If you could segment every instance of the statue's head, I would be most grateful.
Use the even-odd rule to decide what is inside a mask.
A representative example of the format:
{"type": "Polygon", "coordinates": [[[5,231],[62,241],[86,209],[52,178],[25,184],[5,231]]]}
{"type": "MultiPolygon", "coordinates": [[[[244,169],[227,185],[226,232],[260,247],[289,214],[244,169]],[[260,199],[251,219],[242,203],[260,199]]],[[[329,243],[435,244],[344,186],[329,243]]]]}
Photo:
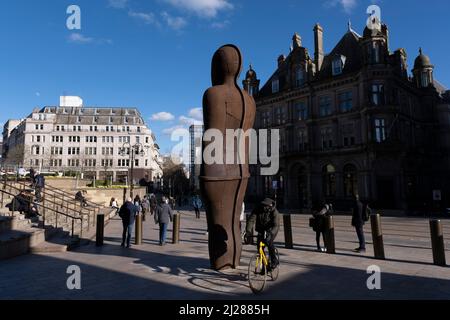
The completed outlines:
{"type": "Polygon", "coordinates": [[[212,60],[212,85],[220,85],[225,83],[226,78],[231,78],[237,79],[242,69],[242,56],[238,47],[234,45],[225,45],[218,49],[215,53],[212,60]]]}

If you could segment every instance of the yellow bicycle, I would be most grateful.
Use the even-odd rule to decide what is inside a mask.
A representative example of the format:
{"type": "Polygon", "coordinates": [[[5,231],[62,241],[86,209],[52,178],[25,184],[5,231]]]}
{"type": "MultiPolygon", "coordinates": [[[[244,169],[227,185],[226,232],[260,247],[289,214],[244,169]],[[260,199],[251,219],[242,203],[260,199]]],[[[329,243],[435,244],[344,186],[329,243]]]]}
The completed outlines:
{"type": "MultiPolygon", "coordinates": [[[[280,264],[274,268],[271,267],[269,258],[265,251],[266,244],[262,241],[260,241],[258,247],[258,253],[251,257],[248,268],[248,279],[250,287],[253,293],[257,294],[262,292],[266,284],[267,276],[271,277],[272,281],[277,281],[279,274],[279,268],[280,264]]],[[[279,263],[279,254],[277,249],[275,247],[275,251],[277,259],[279,263]]]]}

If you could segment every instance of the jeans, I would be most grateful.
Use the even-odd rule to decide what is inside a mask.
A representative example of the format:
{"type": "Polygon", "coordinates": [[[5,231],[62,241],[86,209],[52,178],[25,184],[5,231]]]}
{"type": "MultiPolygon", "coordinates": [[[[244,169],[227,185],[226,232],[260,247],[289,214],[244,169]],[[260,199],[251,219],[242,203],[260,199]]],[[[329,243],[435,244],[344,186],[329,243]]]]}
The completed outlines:
{"type": "Polygon", "coordinates": [[[165,244],[166,240],[168,224],[166,223],[160,223],[160,243],[161,245],[165,244]]]}
{"type": "Polygon", "coordinates": [[[129,225],[123,224],[123,229],[122,242],[122,246],[125,245],[125,240],[126,242],[127,247],[129,247],[131,243],[131,239],[132,235],[133,224],[127,224],[129,225]]]}
{"type": "Polygon", "coordinates": [[[364,227],[363,225],[358,225],[360,226],[355,226],[355,229],[358,237],[359,243],[359,249],[363,249],[365,250],[366,248],[365,244],[364,227]]]}

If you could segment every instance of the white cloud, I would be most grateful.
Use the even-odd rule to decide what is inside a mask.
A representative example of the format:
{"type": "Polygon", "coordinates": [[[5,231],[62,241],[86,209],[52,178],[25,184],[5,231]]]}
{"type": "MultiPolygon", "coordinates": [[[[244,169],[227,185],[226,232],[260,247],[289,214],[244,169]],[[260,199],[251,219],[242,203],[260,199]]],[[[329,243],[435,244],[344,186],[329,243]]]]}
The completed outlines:
{"type": "Polygon", "coordinates": [[[93,38],[89,37],[87,37],[79,33],[71,33],[68,39],[70,43],[71,42],[73,43],[84,44],[91,43],[95,40],[93,38]]]}
{"type": "Polygon", "coordinates": [[[158,112],[160,113],[153,114],[151,118],[151,120],[156,121],[170,121],[175,119],[174,115],[170,114],[172,113],[164,112],[158,112]]]}
{"type": "Polygon", "coordinates": [[[202,17],[211,18],[216,17],[219,11],[226,10],[230,10],[235,7],[227,0],[163,0],[166,2],[179,9],[183,10],[187,10],[192,12],[202,17]]]}
{"type": "Polygon", "coordinates": [[[108,0],[108,2],[109,6],[115,8],[122,9],[126,7],[128,3],[128,0],[108,0]]]}
{"type": "Polygon", "coordinates": [[[179,122],[184,125],[188,126],[193,125],[202,125],[203,123],[203,121],[200,121],[196,119],[189,117],[184,116],[180,116],[179,118],[179,122]]]}
{"type": "Polygon", "coordinates": [[[187,24],[187,20],[182,17],[174,17],[170,15],[166,12],[162,12],[161,15],[169,27],[175,30],[180,30],[184,28],[187,24]]]}
{"type": "Polygon", "coordinates": [[[222,22],[213,22],[211,25],[212,28],[217,29],[223,29],[227,27],[230,23],[230,21],[228,20],[226,20],[222,22]]]}
{"type": "Polygon", "coordinates": [[[328,0],[325,4],[326,7],[335,7],[338,5],[342,6],[342,7],[346,13],[351,13],[351,11],[355,8],[357,4],[357,0],[328,0]]]}
{"type": "Polygon", "coordinates": [[[87,37],[79,33],[73,33],[68,37],[68,41],[72,43],[79,44],[88,44],[93,43],[103,45],[101,44],[106,44],[110,45],[113,44],[113,41],[109,39],[96,39],[92,37],[87,37]]]}
{"type": "Polygon", "coordinates": [[[188,116],[189,114],[189,117],[193,118],[200,121],[203,121],[203,109],[201,108],[194,108],[190,110],[188,116]]]}
{"type": "Polygon", "coordinates": [[[172,132],[178,129],[186,129],[186,127],[182,125],[179,125],[175,126],[168,128],[162,130],[162,132],[164,135],[171,136],[172,132]]]}
{"type": "Polygon", "coordinates": [[[149,25],[154,25],[159,26],[159,23],[156,18],[154,14],[150,12],[151,13],[137,12],[133,11],[129,11],[128,14],[131,17],[141,21],[142,22],[149,25]]]}
{"type": "Polygon", "coordinates": [[[38,98],[39,97],[41,96],[40,92],[36,92],[35,94],[38,98]]]}

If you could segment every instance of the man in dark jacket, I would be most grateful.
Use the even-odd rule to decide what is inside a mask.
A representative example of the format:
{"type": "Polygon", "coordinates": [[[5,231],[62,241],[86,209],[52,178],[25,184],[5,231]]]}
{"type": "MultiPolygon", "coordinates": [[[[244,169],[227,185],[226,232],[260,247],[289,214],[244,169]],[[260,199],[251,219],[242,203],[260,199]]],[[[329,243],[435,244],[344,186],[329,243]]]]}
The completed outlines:
{"type": "Polygon", "coordinates": [[[122,206],[119,211],[119,216],[121,217],[123,226],[122,244],[121,245],[123,248],[125,245],[125,240],[128,249],[131,245],[131,239],[133,226],[135,222],[135,218],[138,212],[138,208],[134,205],[131,198],[128,199],[122,206]]]}
{"type": "Polygon", "coordinates": [[[267,198],[258,206],[253,210],[247,221],[246,228],[245,242],[250,244],[254,226],[258,236],[257,246],[259,251],[259,244],[262,240],[268,248],[271,261],[271,268],[275,268],[279,263],[277,259],[274,242],[279,230],[279,213],[275,206],[275,201],[271,199],[267,198]]]}
{"type": "Polygon", "coordinates": [[[41,202],[42,200],[42,192],[45,187],[45,179],[43,175],[38,171],[37,172],[35,178],[35,183],[34,188],[35,186],[35,192],[36,202],[41,202]]]}
{"type": "Polygon", "coordinates": [[[159,241],[160,246],[164,246],[166,243],[167,228],[169,223],[173,220],[173,214],[172,209],[169,204],[169,199],[163,196],[161,205],[157,207],[155,220],[158,224],[159,222],[160,230],[160,243],[159,241]]]}
{"type": "Polygon", "coordinates": [[[364,216],[364,212],[365,208],[363,204],[360,200],[358,195],[356,195],[355,198],[353,205],[352,224],[356,231],[359,242],[359,247],[354,250],[355,252],[362,253],[366,251],[365,243],[364,228],[365,221],[364,216]]]}

